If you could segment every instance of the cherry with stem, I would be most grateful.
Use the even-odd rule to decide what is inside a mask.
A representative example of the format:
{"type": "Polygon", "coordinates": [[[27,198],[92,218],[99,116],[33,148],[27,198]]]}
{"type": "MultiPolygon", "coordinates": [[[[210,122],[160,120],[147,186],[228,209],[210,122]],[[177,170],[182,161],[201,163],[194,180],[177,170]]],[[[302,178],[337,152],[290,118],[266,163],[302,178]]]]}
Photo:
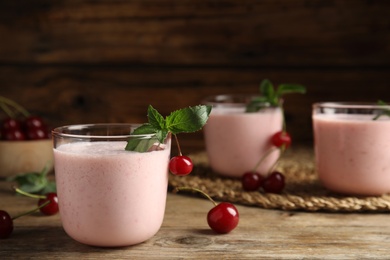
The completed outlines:
{"type": "Polygon", "coordinates": [[[53,215],[57,214],[59,210],[58,203],[58,198],[56,193],[54,192],[50,192],[44,195],[38,195],[29,193],[22,190],[18,188],[14,188],[16,192],[22,195],[32,198],[38,199],[38,204],[40,212],[45,215],[53,215]],[[45,205],[42,207],[40,206],[45,205]]]}
{"type": "Polygon", "coordinates": [[[172,157],[169,163],[169,169],[172,174],[180,176],[184,176],[189,174],[191,173],[193,169],[193,165],[192,161],[188,156],[184,156],[181,151],[180,145],[178,140],[177,135],[174,135],[177,146],[178,147],[179,155],[177,156],[172,157]]]}
{"type": "Polygon", "coordinates": [[[239,220],[239,213],[237,209],[233,204],[226,202],[217,203],[205,192],[199,189],[191,187],[177,187],[173,190],[176,192],[183,190],[195,191],[201,194],[213,203],[214,207],[208,212],[207,217],[207,221],[210,228],[215,232],[221,234],[225,234],[230,232],[238,226],[239,220]]]}
{"type": "Polygon", "coordinates": [[[36,208],[20,214],[14,217],[11,217],[9,213],[7,211],[1,210],[0,211],[0,239],[5,239],[9,237],[12,233],[14,229],[14,220],[15,220],[23,216],[25,216],[33,213],[47,206],[50,202],[51,201],[46,201],[36,208]]]}

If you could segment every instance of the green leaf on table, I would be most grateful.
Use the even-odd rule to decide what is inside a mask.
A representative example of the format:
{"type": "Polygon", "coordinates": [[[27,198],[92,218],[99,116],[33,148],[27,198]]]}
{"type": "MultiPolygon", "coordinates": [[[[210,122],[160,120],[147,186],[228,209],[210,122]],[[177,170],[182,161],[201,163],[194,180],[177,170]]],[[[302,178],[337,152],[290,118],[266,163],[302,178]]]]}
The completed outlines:
{"type": "Polygon", "coordinates": [[[41,172],[29,172],[10,177],[6,180],[11,181],[13,181],[17,183],[18,188],[26,192],[36,194],[44,194],[48,192],[56,192],[56,186],[54,181],[50,181],[47,177],[48,171],[49,171],[47,167],[44,167],[41,172]]]}

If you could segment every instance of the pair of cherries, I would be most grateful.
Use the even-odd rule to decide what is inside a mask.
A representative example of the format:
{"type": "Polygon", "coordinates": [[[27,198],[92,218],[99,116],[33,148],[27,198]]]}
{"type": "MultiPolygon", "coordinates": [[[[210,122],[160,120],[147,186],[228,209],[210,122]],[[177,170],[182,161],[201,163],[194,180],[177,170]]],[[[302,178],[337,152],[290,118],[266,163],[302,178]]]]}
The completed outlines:
{"type": "Polygon", "coordinates": [[[37,205],[37,208],[14,217],[11,217],[8,211],[0,210],[0,239],[4,239],[9,237],[12,234],[14,227],[13,221],[18,218],[32,213],[38,210],[45,215],[53,215],[57,214],[59,210],[58,205],[58,201],[57,194],[53,192],[48,193],[42,196],[38,195],[29,194],[17,189],[17,192],[30,197],[35,198],[39,198],[37,205]]]}
{"type": "Polygon", "coordinates": [[[1,122],[0,129],[0,135],[2,140],[12,141],[33,140],[49,139],[49,132],[47,127],[42,118],[38,116],[28,116],[22,120],[15,119],[10,117],[6,118],[1,122]]]}
{"type": "MultiPolygon", "coordinates": [[[[261,188],[268,193],[281,193],[285,186],[285,178],[283,174],[279,171],[275,171],[271,172],[268,176],[264,177],[255,171],[250,171],[244,173],[241,179],[243,189],[246,191],[255,191],[261,188]]],[[[274,146],[280,148],[287,149],[291,144],[291,136],[285,131],[279,131],[272,136],[271,141],[274,146]]]]}

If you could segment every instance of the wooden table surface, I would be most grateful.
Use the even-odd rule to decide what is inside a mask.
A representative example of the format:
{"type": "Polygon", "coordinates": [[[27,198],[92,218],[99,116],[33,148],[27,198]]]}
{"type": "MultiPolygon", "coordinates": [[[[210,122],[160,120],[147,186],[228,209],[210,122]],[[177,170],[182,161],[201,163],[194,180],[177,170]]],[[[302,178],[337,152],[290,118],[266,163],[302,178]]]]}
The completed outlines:
{"type": "MultiPolygon", "coordinates": [[[[182,194],[173,194],[168,195],[165,219],[159,232],[151,239],[141,244],[122,248],[99,248],[84,245],[74,241],[63,231],[59,216],[43,216],[37,213],[15,220],[14,225],[14,231],[11,237],[0,241],[0,259],[75,259],[81,257],[87,259],[363,259],[390,259],[390,223],[388,214],[347,214],[292,212],[262,209],[253,207],[237,206],[240,213],[240,223],[234,231],[225,235],[218,235],[209,230],[206,220],[206,215],[212,204],[207,200],[182,194]]],[[[10,182],[0,181],[0,208],[6,210],[13,215],[34,207],[35,202],[28,198],[14,195],[10,188],[10,182]]]]}

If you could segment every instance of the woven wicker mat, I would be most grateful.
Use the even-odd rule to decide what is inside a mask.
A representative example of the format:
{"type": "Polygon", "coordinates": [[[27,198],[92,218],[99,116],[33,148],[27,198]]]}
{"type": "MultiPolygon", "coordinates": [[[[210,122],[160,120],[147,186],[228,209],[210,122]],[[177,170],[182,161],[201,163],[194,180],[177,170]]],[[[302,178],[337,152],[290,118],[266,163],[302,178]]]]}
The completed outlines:
{"type": "Polygon", "coordinates": [[[385,195],[377,197],[366,197],[344,196],[330,192],[321,186],[315,174],[313,153],[309,150],[303,149],[299,149],[285,154],[279,162],[276,168],[285,174],[286,180],[286,186],[282,194],[275,194],[259,192],[246,192],[242,190],[241,184],[240,180],[219,176],[212,171],[208,166],[207,156],[205,152],[190,155],[195,165],[193,172],[189,175],[182,177],[170,174],[169,181],[170,188],[182,186],[186,186],[198,188],[206,192],[213,198],[219,201],[227,201],[233,203],[270,209],[309,211],[342,212],[390,212],[390,195],[385,195]]]}

